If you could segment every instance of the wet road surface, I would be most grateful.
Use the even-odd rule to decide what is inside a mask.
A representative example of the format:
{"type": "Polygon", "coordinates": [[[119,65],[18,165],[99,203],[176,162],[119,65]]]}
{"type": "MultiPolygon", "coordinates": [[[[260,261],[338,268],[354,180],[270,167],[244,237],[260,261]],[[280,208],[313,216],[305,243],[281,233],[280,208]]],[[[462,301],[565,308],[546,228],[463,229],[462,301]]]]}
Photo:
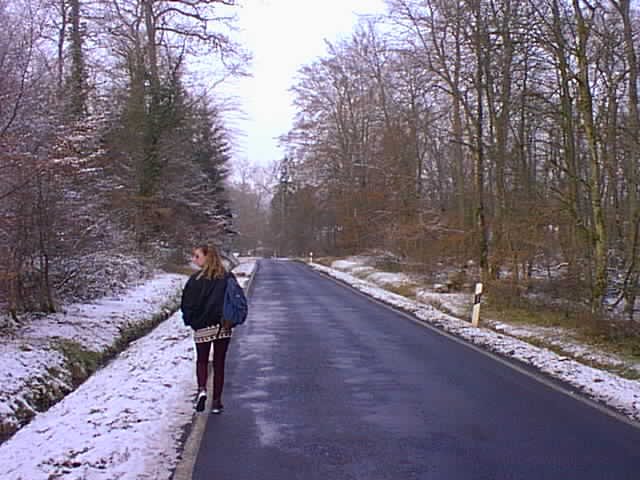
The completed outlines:
{"type": "Polygon", "coordinates": [[[538,382],[494,360],[419,325],[327,279],[296,262],[262,261],[255,277],[247,323],[239,328],[230,346],[223,415],[210,415],[194,469],[194,479],[239,480],[438,479],[560,479],[640,479],[640,431],[538,382]]]}

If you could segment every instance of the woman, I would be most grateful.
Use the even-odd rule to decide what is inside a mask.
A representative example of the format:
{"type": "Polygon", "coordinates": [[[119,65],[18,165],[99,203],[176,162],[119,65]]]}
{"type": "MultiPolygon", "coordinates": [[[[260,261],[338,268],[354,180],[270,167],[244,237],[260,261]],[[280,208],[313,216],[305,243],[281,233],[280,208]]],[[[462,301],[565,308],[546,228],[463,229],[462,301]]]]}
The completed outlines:
{"type": "Polygon", "coordinates": [[[185,285],[182,296],[181,308],[185,325],[190,326],[194,331],[194,337],[197,355],[196,368],[198,391],[196,402],[196,411],[200,412],[204,410],[207,397],[208,359],[210,350],[213,343],[214,357],[213,363],[214,371],[214,381],[212,413],[222,413],[223,407],[221,399],[224,381],[224,372],[226,355],[232,334],[232,329],[228,323],[223,320],[223,307],[227,279],[231,274],[226,271],[219,254],[214,247],[206,246],[198,246],[193,251],[193,261],[200,270],[191,276],[185,285]]]}

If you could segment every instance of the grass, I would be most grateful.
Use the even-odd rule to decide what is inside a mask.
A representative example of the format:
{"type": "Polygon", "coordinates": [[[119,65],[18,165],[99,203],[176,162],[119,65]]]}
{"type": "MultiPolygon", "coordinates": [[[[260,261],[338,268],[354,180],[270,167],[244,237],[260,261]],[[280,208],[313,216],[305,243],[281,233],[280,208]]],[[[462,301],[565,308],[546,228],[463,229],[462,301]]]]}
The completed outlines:
{"type": "Polygon", "coordinates": [[[595,347],[620,355],[623,359],[635,362],[640,363],[640,334],[629,332],[616,332],[616,328],[610,328],[602,332],[587,332],[584,336],[585,340],[595,347]]]}
{"type": "MultiPolygon", "coordinates": [[[[546,327],[557,327],[565,330],[578,342],[602,351],[616,355],[626,362],[633,363],[640,363],[640,325],[636,322],[612,320],[596,316],[582,306],[574,304],[570,307],[560,307],[547,305],[529,300],[525,297],[492,285],[488,290],[489,294],[482,308],[483,316],[509,324],[522,325],[532,325],[546,327]]],[[[640,375],[637,370],[629,367],[597,364],[592,366],[609,370],[626,378],[639,379],[640,375]]],[[[556,351],[560,350],[542,341],[544,347],[556,351]]],[[[534,340],[527,338],[527,342],[536,344],[534,340]]],[[[560,352],[569,356],[566,352],[560,352]]]]}
{"type": "Polygon", "coordinates": [[[426,302],[426,303],[431,306],[435,309],[446,314],[454,317],[458,317],[454,312],[443,304],[440,300],[435,299],[431,299],[426,302]]]}
{"type": "MultiPolygon", "coordinates": [[[[31,420],[35,415],[32,409],[29,408],[21,399],[17,399],[14,403],[15,407],[15,415],[21,425],[31,420]]],[[[10,433],[14,433],[17,429],[16,425],[7,424],[3,424],[1,429],[4,434],[10,433]]]]}
{"type": "Polygon", "coordinates": [[[390,291],[399,295],[415,300],[416,296],[416,292],[418,287],[418,285],[411,283],[403,283],[401,284],[386,286],[386,290],[390,291]]]}
{"type": "Polygon", "coordinates": [[[386,259],[377,259],[375,264],[375,268],[381,271],[393,273],[404,273],[406,269],[404,264],[400,262],[384,258],[386,259]]]}
{"type": "Polygon", "coordinates": [[[315,263],[326,266],[327,267],[331,267],[331,266],[333,262],[341,259],[341,257],[333,257],[327,256],[329,257],[324,257],[314,258],[314,263],[315,263]]]}
{"type": "MultiPolygon", "coordinates": [[[[96,371],[101,364],[103,355],[102,353],[87,349],[79,343],[70,339],[58,339],[53,343],[53,348],[59,351],[63,356],[66,369],[70,372],[72,385],[75,388],[85,381],[90,375],[96,371]]],[[[49,407],[43,406],[42,411],[49,407]]]]}
{"type": "Polygon", "coordinates": [[[483,315],[506,323],[515,324],[534,325],[546,327],[573,327],[576,325],[563,313],[541,307],[535,307],[527,308],[519,306],[509,306],[498,303],[495,298],[489,297],[482,307],[483,315]]]}
{"type": "Polygon", "coordinates": [[[362,271],[358,272],[355,272],[350,274],[362,280],[366,280],[368,276],[372,273],[374,273],[371,271],[362,271]]]}

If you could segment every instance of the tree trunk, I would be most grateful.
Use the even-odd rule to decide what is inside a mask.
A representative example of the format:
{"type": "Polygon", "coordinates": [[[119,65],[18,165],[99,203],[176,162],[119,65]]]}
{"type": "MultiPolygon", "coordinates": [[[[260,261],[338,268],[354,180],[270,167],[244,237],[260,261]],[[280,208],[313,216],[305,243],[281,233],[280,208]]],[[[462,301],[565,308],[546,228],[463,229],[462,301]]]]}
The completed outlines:
{"type": "Polygon", "coordinates": [[[69,13],[71,26],[70,39],[71,60],[70,73],[67,88],[69,97],[68,102],[68,113],[74,119],[78,119],[86,114],[86,76],[83,51],[83,41],[81,29],[81,9],[80,0],[68,0],[70,9],[69,13]]]}
{"type": "Polygon", "coordinates": [[[499,30],[502,41],[502,52],[500,62],[499,79],[495,79],[491,73],[491,65],[486,65],[487,77],[487,100],[489,104],[489,110],[495,130],[494,151],[496,196],[492,230],[494,237],[492,244],[494,255],[493,254],[491,273],[496,278],[500,268],[500,258],[495,252],[506,252],[509,241],[506,237],[508,233],[505,229],[506,215],[506,183],[505,174],[507,158],[509,125],[511,109],[512,73],[513,55],[513,46],[510,29],[511,17],[511,0],[506,0],[504,4],[504,17],[500,23],[499,30]],[[495,82],[500,82],[498,98],[493,98],[491,85],[495,82]]]}
{"type": "MultiPolygon", "coordinates": [[[[460,94],[460,82],[462,62],[460,31],[462,27],[461,20],[457,20],[455,26],[455,32],[454,37],[455,45],[454,49],[455,53],[453,77],[453,91],[452,100],[453,104],[452,133],[453,137],[454,171],[454,187],[460,227],[467,225],[467,216],[465,202],[465,189],[466,181],[464,169],[463,133],[462,108],[460,94]]],[[[456,14],[459,17],[461,13],[461,3],[457,3],[456,14]]]]}
{"type": "Polygon", "coordinates": [[[67,20],[67,11],[66,0],[58,0],[58,4],[60,9],[60,27],[58,31],[57,54],[57,84],[58,94],[62,99],[64,87],[64,47],[66,40],[67,20]]]}
{"type": "Polygon", "coordinates": [[[569,278],[576,280],[580,277],[580,262],[578,258],[579,247],[578,236],[580,227],[584,222],[581,216],[583,209],[581,203],[580,175],[578,169],[576,147],[575,130],[571,80],[572,75],[567,58],[567,48],[563,30],[558,1],[554,0],[552,4],[553,24],[553,34],[555,42],[555,53],[560,76],[559,80],[560,104],[560,127],[562,134],[562,142],[564,158],[564,164],[568,181],[566,204],[573,222],[568,225],[568,241],[569,245],[566,251],[569,278]]]}
{"type": "Polygon", "coordinates": [[[152,94],[158,94],[160,85],[158,65],[156,30],[156,22],[153,8],[154,0],[143,0],[144,21],[146,32],[146,48],[148,57],[149,77],[150,85],[151,83],[152,94]]]}
{"type": "Polygon", "coordinates": [[[608,277],[607,268],[608,264],[607,235],[604,212],[602,204],[602,190],[596,131],[593,114],[593,100],[589,80],[589,62],[587,48],[590,32],[589,27],[585,21],[580,5],[580,0],[573,0],[577,23],[576,27],[577,43],[576,53],[578,65],[578,106],[582,119],[588,153],[589,167],[587,182],[590,196],[592,215],[591,238],[594,267],[592,285],[591,305],[593,312],[601,312],[606,292],[608,277]]]}
{"type": "Polygon", "coordinates": [[[483,96],[483,84],[484,80],[483,75],[484,61],[483,49],[484,47],[483,36],[481,1],[475,0],[475,43],[474,47],[476,51],[476,83],[477,105],[476,136],[475,180],[476,198],[476,224],[478,239],[478,247],[479,263],[483,280],[487,280],[489,276],[488,253],[488,235],[485,216],[484,179],[484,148],[483,135],[484,125],[483,96]]]}
{"type": "Polygon", "coordinates": [[[636,259],[638,247],[638,230],[640,219],[640,202],[638,196],[638,185],[639,181],[637,159],[640,152],[640,143],[638,139],[640,132],[640,113],[638,107],[638,63],[634,40],[634,35],[630,13],[630,0],[621,0],[617,1],[611,1],[620,14],[623,24],[623,32],[628,74],[628,96],[629,126],[623,138],[626,152],[624,168],[627,185],[627,221],[629,225],[625,238],[625,250],[628,255],[627,262],[628,274],[624,285],[625,313],[632,319],[638,291],[638,278],[640,274],[640,267],[636,259]]]}

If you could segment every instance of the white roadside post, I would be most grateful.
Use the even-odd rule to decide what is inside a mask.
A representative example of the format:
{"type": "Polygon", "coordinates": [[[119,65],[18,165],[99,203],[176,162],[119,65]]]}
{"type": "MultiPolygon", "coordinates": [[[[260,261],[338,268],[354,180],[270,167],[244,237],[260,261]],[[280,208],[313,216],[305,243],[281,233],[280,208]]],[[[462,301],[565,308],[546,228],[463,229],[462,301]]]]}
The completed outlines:
{"type": "Polygon", "coordinates": [[[309,263],[313,263],[313,252],[310,252],[309,255],[309,263]]]}
{"type": "Polygon", "coordinates": [[[472,318],[472,324],[475,328],[479,326],[480,312],[480,305],[483,288],[483,283],[477,283],[475,287],[475,293],[473,305],[472,318]]]}

